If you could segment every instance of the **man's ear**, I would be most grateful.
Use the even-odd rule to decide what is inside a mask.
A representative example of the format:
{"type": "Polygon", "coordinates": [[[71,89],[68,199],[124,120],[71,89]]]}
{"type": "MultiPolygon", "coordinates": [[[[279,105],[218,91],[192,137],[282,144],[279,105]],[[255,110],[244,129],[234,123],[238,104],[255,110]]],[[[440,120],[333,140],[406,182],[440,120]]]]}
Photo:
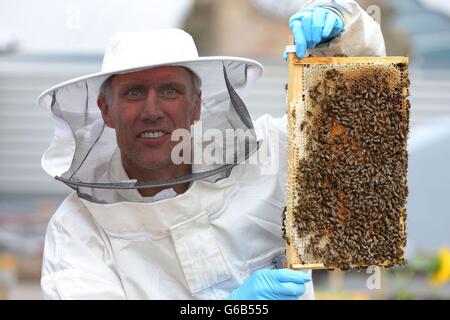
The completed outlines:
{"type": "Polygon", "coordinates": [[[107,103],[106,99],[104,95],[100,95],[97,100],[97,104],[101,112],[102,116],[103,119],[106,125],[111,128],[115,128],[114,122],[111,113],[111,109],[109,105],[107,103]]]}
{"type": "Polygon", "coordinates": [[[193,116],[193,123],[194,123],[200,119],[201,111],[201,91],[199,91],[196,95],[196,99],[194,107],[193,116]]]}

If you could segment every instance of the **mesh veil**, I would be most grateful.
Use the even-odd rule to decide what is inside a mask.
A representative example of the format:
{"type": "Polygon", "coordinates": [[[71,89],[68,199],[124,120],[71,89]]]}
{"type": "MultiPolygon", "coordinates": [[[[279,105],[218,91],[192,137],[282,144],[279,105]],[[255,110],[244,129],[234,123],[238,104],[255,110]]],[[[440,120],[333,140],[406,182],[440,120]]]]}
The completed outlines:
{"type": "Polygon", "coordinates": [[[212,61],[207,64],[197,62],[183,63],[182,66],[187,67],[202,79],[201,126],[201,134],[211,129],[218,130],[223,136],[225,141],[201,141],[201,147],[205,148],[212,143],[217,143],[222,148],[223,160],[216,163],[193,163],[191,174],[169,180],[143,181],[130,180],[122,181],[112,180],[108,174],[108,170],[112,156],[117,148],[115,130],[105,126],[97,102],[100,85],[111,75],[106,75],[78,81],[54,90],[49,94],[51,110],[54,116],[65,123],[70,129],[75,145],[70,166],[67,170],[55,177],[77,191],[78,195],[83,198],[94,202],[105,203],[111,202],[113,192],[118,189],[135,189],[147,187],[166,186],[199,180],[214,182],[229,176],[232,168],[246,159],[257,151],[259,145],[251,119],[244,102],[240,97],[241,91],[258,76],[255,72],[247,63],[232,61],[212,61]],[[244,131],[246,135],[234,135],[230,142],[228,138],[230,132],[235,132],[240,130],[244,131]],[[208,73],[208,82],[203,78],[208,73]]]}

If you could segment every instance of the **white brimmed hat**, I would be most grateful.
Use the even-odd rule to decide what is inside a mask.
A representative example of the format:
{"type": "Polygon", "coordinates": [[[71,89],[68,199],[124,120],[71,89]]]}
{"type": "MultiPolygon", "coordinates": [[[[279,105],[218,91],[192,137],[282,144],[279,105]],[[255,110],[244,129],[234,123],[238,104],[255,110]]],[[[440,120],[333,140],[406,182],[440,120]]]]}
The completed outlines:
{"type": "Polygon", "coordinates": [[[262,75],[263,69],[261,64],[253,60],[239,57],[219,56],[199,57],[195,43],[189,34],[179,29],[160,29],[158,30],[116,33],[110,40],[105,52],[101,71],[64,82],[44,91],[38,98],[38,104],[51,112],[56,119],[55,134],[50,146],[43,155],[41,163],[44,170],[54,177],[63,177],[63,181],[70,185],[67,181],[89,183],[106,182],[95,176],[111,157],[117,147],[114,130],[105,126],[97,105],[97,99],[102,83],[112,75],[132,72],[162,66],[185,66],[198,75],[202,81],[202,111],[201,120],[211,127],[223,129],[253,127],[244,103],[239,103],[238,109],[235,99],[240,100],[236,93],[242,94],[254,81],[262,75]],[[88,171],[86,163],[92,166],[88,171]]]}
{"type": "Polygon", "coordinates": [[[104,80],[115,74],[120,74],[167,65],[185,66],[195,72],[202,80],[202,100],[209,100],[224,90],[216,90],[217,86],[223,89],[223,63],[226,67],[232,86],[236,89],[244,89],[263,74],[263,66],[257,61],[240,57],[220,56],[199,57],[193,38],[186,32],[180,29],[171,28],[154,30],[131,32],[120,32],[112,36],[105,51],[101,71],[69,80],[49,88],[38,97],[38,104],[45,108],[50,108],[52,101],[52,96],[55,91],[79,84],[87,85],[93,93],[99,89],[104,80]],[[233,79],[230,73],[233,69],[245,67],[245,72],[241,74],[242,78],[233,79]]]}

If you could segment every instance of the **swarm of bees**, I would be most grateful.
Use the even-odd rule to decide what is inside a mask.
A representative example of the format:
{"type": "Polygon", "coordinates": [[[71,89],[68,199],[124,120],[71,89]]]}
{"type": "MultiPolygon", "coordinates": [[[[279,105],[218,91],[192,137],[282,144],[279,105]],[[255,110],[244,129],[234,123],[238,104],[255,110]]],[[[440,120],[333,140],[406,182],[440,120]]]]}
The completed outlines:
{"type": "Polygon", "coordinates": [[[303,242],[299,255],[303,263],[322,263],[325,268],[347,270],[351,268],[363,268],[373,265],[388,267],[405,263],[403,256],[406,243],[406,212],[405,207],[408,191],[406,176],[408,163],[407,140],[409,129],[409,103],[407,99],[409,83],[406,63],[400,63],[387,70],[383,67],[371,66],[358,73],[347,73],[344,68],[330,66],[322,69],[320,77],[310,83],[303,97],[304,107],[298,128],[303,139],[303,155],[298,161],[294,182],[297,200],[292,206],[294,231],[303,242]],[[398,76],[392,76],[393,69],[398,76]]]}

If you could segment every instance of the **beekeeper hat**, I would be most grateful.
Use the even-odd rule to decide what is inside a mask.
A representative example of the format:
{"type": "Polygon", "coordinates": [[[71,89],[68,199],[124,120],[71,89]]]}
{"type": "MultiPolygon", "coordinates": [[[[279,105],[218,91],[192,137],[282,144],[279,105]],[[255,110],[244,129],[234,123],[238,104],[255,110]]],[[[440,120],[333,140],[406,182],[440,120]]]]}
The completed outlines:
{"type": "MultiPolygon", "coordinates": [[[[105,126],[97,102],[100,85],[111,75],[132,72],[162,66],[184,66],[199,76],[202,81],[202,107],[201,118],[204,130],[211,128],[223,130],[230,129],[252,129],[253,125],[245,105],[239,97],[254,81],[262,75],[262,65],[254,60],[236,57],[220,56],[199,57],[195,43],[189,34],[179,29],[160,29],[156,30],[117,33],[110,40],[105,51],[101,71],[64,82],[44,91],[38,98],[38,104],[51,112],[56,119],[55,135],[49,148],[44,152],[41,163],[44,170],[52,176],[56,177],[78,191],[80,186],[91,188],[131,188],[144,185],[164,185],[164,181],[152,181],[136,184],[108,180],[101,170],[109,161],[117,147],[114,130],[105,126]]],[[[184,177],[179,181],[202,179],[220,171],[221,166],[197,166],[192,176],[184,177]]],[[[250,154],[257,149],[254,141],[250,141],[250,154]]],[[[237,159],[242,159],[242,155],[235,155],[237,159]]],[[[248,157],[248,151],[243,157],[248,157]]]]}

